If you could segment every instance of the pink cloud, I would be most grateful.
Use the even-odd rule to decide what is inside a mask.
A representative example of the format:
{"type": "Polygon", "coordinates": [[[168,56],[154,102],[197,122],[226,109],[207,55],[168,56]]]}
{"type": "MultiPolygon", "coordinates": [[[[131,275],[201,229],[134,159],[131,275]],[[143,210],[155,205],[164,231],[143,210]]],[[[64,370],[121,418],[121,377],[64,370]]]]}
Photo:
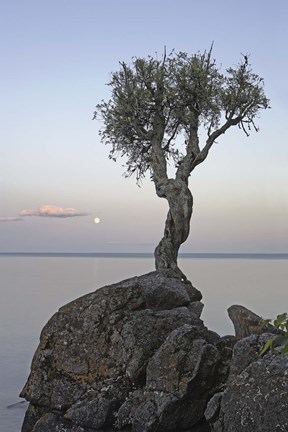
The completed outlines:
{"type": "Polygon", "coordinates": [[[24,220],[18,217],[16,217],[12,216],[14,217],[0,217],[0,222],[16,222],[24,220]]]}
{"type": "Polygon", "coordinates": [[[87,213],[80,212],[73,208],[63,208],[58,206],[52,205],[42,205],[36,210],[27,209],[23,209],[19,214],[19,216],[25,217],[29,216],[48,217],[65,218],[83,216],[87,215],[87,213]]]}

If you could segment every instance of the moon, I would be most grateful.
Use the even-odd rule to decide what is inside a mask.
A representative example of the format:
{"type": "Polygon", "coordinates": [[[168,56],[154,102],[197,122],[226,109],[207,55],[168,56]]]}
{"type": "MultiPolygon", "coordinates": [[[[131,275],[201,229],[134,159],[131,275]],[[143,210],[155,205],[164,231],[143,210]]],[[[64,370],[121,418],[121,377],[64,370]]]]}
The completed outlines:
{"type": "Polygon", "coordinates": [[[94,223],[97,224],[100,222],[100,218],[99,217],[95,217],[94,219],[94,223]]]}

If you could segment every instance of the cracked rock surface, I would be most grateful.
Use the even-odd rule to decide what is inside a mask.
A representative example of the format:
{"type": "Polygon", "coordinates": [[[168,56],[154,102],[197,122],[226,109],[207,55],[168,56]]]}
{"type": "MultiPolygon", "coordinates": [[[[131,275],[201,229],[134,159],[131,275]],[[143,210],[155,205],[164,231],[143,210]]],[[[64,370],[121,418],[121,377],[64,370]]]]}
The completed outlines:
{"type": "Polygon", "coordinates": [[[113,432],[117,430],[139,432],[184,431],[205,432],[210,430],[204,414],[208,400],[222,389],[228,373],[228,367],[232,351],[229,343],[215,333],[207,330],[200,318],[202,309],[201,294],[189,281],[182,281],[168,271],[157,271],[139,277],[135,277],[100,289],[84,296],[62,307],[48,322],[42,330],[40,342],[33,359],[30,375],[21,395],[30,402],[22,428],[22,432],[83,432],[102,431],[113,432]]]}
{"type": "Polygon", "coordinates": [[[283,356],[269,353],[260,359],[259,353],[265,344],[274,334],[268,334],[256,335],[254,334],[239,341],[235,344],[230,367],[230,371],[225,390],[214,395],[209,402],[205,412],[205,416],[210,425],[212,432],[288,432],[288,355],[283,356]]]}
{"type": "Polygon", "coordinates": [[[237,338],[233,336],[222,337],[207,329],[200,318],[202,310],[201,293],[188,281],[183,281],[172,272],[162,270],[129,279],[100,289],[75,300],[61,308],[48,322],[42,330],[40,342],[33,359],[29,378],[21,394],[29,403],[22,429],[23,432],[179,432],[288,432],[288,356],[267,354],[262,358],[258,355],[265,343],[273,334],[265,332],[261,318],[241,305],[231,306],[229,314],[235,326],[237,338]]]}

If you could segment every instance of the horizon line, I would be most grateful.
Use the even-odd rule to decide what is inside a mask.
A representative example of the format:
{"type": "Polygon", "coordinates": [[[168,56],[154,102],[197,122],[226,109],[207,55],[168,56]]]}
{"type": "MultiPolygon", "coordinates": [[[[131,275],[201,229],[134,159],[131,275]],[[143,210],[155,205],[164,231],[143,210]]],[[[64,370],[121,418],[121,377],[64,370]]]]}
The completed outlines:
{"type": "MultiPolygon", "coordinates": [[[[74,257],[81,257],[79,256],[88,257],[109,257],[114,258],[119,257],[131,257],[154,258],[154,252],[37,252],[0,252],[0,256],[28,256],[33,257],[40,256],[47,257],[51,256],[74,257]]],[[[242,258],[240,257],[247,258],[288,258],[288,252],[183,252],[178,254],[178,258],[242,258]]]]}

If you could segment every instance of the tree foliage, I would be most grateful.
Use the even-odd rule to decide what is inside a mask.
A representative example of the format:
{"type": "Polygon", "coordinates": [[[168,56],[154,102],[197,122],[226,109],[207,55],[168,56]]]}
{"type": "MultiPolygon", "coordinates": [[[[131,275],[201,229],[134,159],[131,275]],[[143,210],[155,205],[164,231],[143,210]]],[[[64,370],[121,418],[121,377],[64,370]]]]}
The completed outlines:
{"type": "Polygon", "coordinates": [[[259,111],[269,107],[269,102],[264,93],[263,79],[253,72],[246,55],[235,67],[229,67],[223,74],[212,57],[212,50],[190,56],[183,52],[174,52],[159,59],[149,56],[145,58],[133,58],[131,64],[120,62],[120,69],[112,74],[109,84],[111,91],[111,98],[98,104],[93,118],[103,120],[104,126],[100,131],[102,142],[111,146],[109,158],[116,160],[118,156],[126,156],[126,176],[136,175],[138,183],[143,177],[148,169],[155,175],[155,163],[162,163],[164,175],[166,170],[165,163],[169,160],[174,162],[176,169],[176,177],[187,182],[190,174],[197,165],[205,160],[213,143],[231,127],[237,125],[248,135],[251,129],[259,130],[255,122],[259,111]],[[206,135],[204,141],[200,143],[198,133],[200,127],[204,128],[206,135]],[[183,145],[179,147],[179,136],[183,145]]]}
{"type": "MultiPolygon", "coordinates": [[[[279,353],[283,355],[288,353],[288,317],[287,313],[284,313],[277,316],[277,317],[273,322],[274,327],[276,328],[279,334],[275,335],[273,338],[269,339],[260,353],[261,357],[262,356],[269,351],[273,353],[279,353]]],[[[273,320],[268,319],[263,322],[271,324],[273,320]]]]}

